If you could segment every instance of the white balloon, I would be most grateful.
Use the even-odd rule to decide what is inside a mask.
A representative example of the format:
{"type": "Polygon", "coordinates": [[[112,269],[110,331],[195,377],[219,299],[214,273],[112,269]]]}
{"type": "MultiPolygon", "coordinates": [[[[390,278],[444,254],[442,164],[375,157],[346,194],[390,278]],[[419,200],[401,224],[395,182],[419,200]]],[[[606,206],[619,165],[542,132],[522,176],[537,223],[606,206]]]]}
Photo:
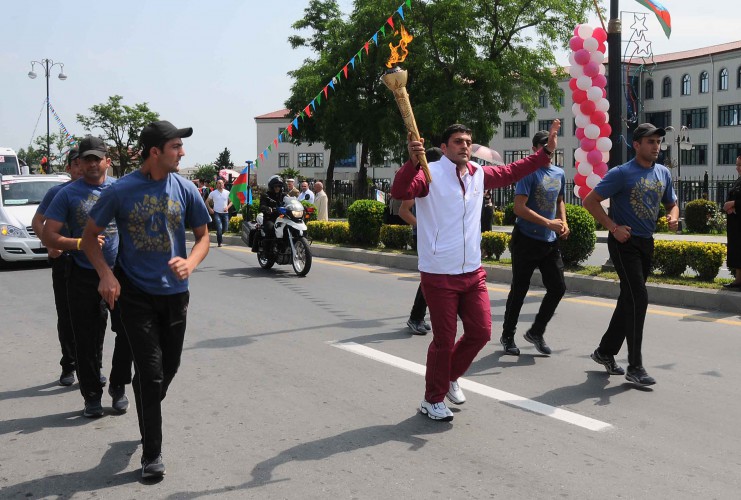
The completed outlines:
{"type": "Polygon", "coordinates": [[[579,114],[581,114],[580,105],[579,103],[573,103],[572,106],[572,113],[575,117],[576,116],[579,114]]]}
{"type": "Polygon", "coordinates": [[[591,52],[590,57],[591,61],[601,65],[603,63],[604,59],[604,54],[597,50],[593,52],[591,52]]]}
{"type": "Polygon", "coordinates": [[[586,177],[593,174],[593,166],[587,162],[584,162],[579,164],[577,168],[578,173],[586,177]]]}
{"type": "Polygon", "coordinates": [[[605,98],[601,98],[600,100],[596,102],[596,109],[600,111],[607,112],[609,111],[610,105],[609,101],[605,98]]]}
{"type": "Polygon", "coordinates": [[[600,151],[604,152],[608,152],[611,150],[612,146],[612,141],[607,137],[601,137],[597,139],[596,144],[596,148],[600,151]]]}
{"type": "Polygon", "coordinates": [[[588,50],[590,53],[593,52],[598,51],[599,43],[596,39],[590,36],[590,37],[584,39],[583,45],[584,49],[588,50]]]}
{"type": "MultiPolygon", "coordinates": [[[[595,86],[591,86],[591,77],[590,79],[590,86],[586,89],[582,89],[586,91],[588,99],[596,103],[603,98],[602,88],[595,86]]],[[[583,78],[588,78],[587,76],[583,78]]]]}
{"type": "Polygon", "coordinates": [[[606,68],[604,64],[600,64],[599,69],[599,74],[605,75],[606,73],[606,68]]]}
{"type": "Polygon", "coordinates": [[[594,189],[601,180],[600,176],[594,173],[591,173],[591,174],[587,176],[586,183],[586,185],[592,189],[594,189]]]}
{"type": "Polygon", "coordinates": [[[593,34],[594,28],[586,24],[582,24],[578,26],[577,30],[578,36],[579,36],[584,39],[590,38],[593,34]]]}
{"type": "Polygon", "coordinates": [[[577,82],[576,84],[577,88],[586,91],[592,87],[592,78],[587,76],[581,76],[577,78],[577,82]]]}
{"type": "Polygon", "coordinates": [[[578,198],[580,198],[579,193],[580,186],[579,186],[575,184],[574,187],[574,195],[578,198]]]}
{"type": "Polygon", "coordinates": [[[571,65],[569,68],[569,75],[573,78],[578,78],[584,76],[584,71],[583,66],[576,64],[575,65],[571,65]]]}
{"type": "Polygon", "coordinates": [[[590,123],[590,124],[584,127],[584,133],[587,138],[591,139],[595,139],[595,140],[600,137],[600,129],[597,125],[593,124],[590,123]]]}
{"type": "MultiPolygon", "coordinates": [[[[579,148],[574,151],[574,159],[581,164],[586,163],[587,161],[587,152],[582,149],[583,148],[579,148]]],[[[591,165],[590,168],[591,170],[591,165]]]]}
{"type": "Polygon", "coordinates": [[[609,163],[609,160],[610,156],[609,151],[604,151],[602,154],[602,162],[605,163],[609,163]]]}
{"type": "Polygon", "coordinates": [[[580,112],[578,112],[580,113],[575,115],[575,121],[577,128],[584,128],[591,123],[588,117],[580,112]]]}
{"type": "Polygon", "coordinates": [[[570,52],[568,58],[570,66],[574,66],[577,65],[577,64],[574,57],[575,57],[575,52],[570,52]]]}

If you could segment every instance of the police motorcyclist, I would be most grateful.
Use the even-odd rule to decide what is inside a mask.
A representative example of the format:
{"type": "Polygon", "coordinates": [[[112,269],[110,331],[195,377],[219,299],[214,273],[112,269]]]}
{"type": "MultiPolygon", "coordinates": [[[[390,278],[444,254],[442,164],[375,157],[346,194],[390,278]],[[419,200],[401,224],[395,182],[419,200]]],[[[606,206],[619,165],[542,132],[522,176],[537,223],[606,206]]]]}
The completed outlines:
{"type": "Polygon", "coordinates": [[[268,188],[266,192],[260,199],[260,211],[263,215],[263,228],[267,238],[275,238],[275,221],[279,215],[278,208],[283,205],[283,200],[285,196],[283,179],[278,175],[273,175],[268,182],[268,188]]]}

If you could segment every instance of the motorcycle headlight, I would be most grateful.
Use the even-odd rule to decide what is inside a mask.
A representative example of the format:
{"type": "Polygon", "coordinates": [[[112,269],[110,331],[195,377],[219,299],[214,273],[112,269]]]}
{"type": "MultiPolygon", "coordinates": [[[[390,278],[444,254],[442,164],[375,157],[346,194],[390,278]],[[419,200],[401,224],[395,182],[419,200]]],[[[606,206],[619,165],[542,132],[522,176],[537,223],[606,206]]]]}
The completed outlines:
{"type": "Polygon", "coordinates": [[[23,229],[7,224],[0,224],[0,236],[7,237],[26,238],[26,234],[23,229]]]}
{"type": "Polygon", "coordinates": [[[291,213],[292,217],[296,219],[301,219],[303,216],[304,211],[302,210],[292,210],[291,213]]]}

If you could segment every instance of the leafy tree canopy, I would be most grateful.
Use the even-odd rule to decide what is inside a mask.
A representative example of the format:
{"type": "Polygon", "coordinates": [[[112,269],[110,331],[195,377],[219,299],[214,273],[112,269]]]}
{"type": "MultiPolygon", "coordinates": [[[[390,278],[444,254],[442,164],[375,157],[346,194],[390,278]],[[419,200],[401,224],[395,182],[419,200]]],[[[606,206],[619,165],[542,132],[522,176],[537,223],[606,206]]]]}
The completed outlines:
{"type": "Polygon", "coordinates": [[[219,170],[224,169],[233,168],[234,164],[231,160],[231,154],[228,148],[225,147],[223,151],[219,153],[219,154],[214,164],[219,170]]]}

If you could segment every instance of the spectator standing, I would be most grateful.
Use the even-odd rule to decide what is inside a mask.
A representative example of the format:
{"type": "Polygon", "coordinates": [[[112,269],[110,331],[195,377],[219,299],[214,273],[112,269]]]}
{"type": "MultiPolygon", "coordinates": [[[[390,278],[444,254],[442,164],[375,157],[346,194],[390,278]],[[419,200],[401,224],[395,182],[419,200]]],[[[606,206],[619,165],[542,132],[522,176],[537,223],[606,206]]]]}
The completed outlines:
{"type": "Polygon", "coordinates": [[[319,181],[314,183],[314,190],[315,194],[314,203],[317,209],[317,220],[322,221],[328,221],[328,198],[326,193],[323,188],[323,183],[319,181]]]}
{"type": "Polygon", "coordinates": [[[177,128],[167,121],[156,121],[143,128],[140,137],[143,163],[139,169],[125,176],[105,192],[91,212],[83,237],[82,247],[100,276],[99,291],[110,307],[119,309],[124,331],[128,338],[135,363],[134,392],[143,448],[142,463],[142,478],[162,477],[166,471],[162,456],[162,415],[161,404],[179,367],[184,339],[189,301],[188,279],[209,251],[207,224],[210,218],[204,202],[193,185],[176,173],[180,159],[184,154],[182,138],[192,136],[192,128],[177,128]],[[109,268],[96,241],[96,234],[112,220],[116,220],[120,236],[119,260],[114,272],[109,268]],[[192,229],[195,241],[189,256],[186,251],[185,224],[192,229]]]}
{"type": "Polygon", "coordinates": [[[295,180],[291,178],[287,179],[286,180],[287,187],[286,190],[286,195],[290,197],[298,197],[299,193],[299,191],[295,186],[295,180]]]}
{"type": "Polygon", "coordinates": [[[218,247],[222,247],[223,237],[223,233],[229,228],[229,210],[232,204],[229,198],[229,190],[225,189],[223,179],[218,179],[216,185],[216,189],[209,194],[207,200],[212,202],[213,208],[207,204],[208,211],[214,217],[217,233],[217,243],[218,247]]]}
{"type": "MultiPolygon", "coordinates": [[[[514,337],[520,312],[535,269],[539,269],[546,292],[532,326],[524,336],[541,354],[550,355],[552,351],[543,338],[547,326],[565,292],[564,266],[557,240],[568,238],[569,232],[566,217],[564,198],[565,176],[562,168],[552,165],[550,161],[516,183],[514,211],[517,216],[511,239],[512,270],[513,274],[504,317],[503,331],[500,341],[506,354],[519,355],[520,351],[515,342],[514,337]]],[[[537,152],[548,143],[548,131],[539,131],[532,138],[532,151],[537,152]]]]}
{"type": "Polygon", "coordinates": [[[315,195],[310,189],[307,181],[303,181],[301,184],[301,191],[298,197],[300,201],[307,201],[310,203],[314,204],[315,195]]]}
{"type": "Polygon", "coordinates": [[[729,191],[727,199],[723,206],[724,211],[727,215],[727,267],[734,269],[734,278],[733,282],[723,285],[724,288],[739,291],[741,290],[741,218],[737,213],[736,207],[737,203],[741,202],[741,153],[736,157],[736,170],[739,177],[736,180],[729,191]]]}
{"type": "Polygon", "coordinates": [[[492,195],[491,190],[485,190],[484,195],[482,208],[481,225],[481,231],[483,232],[492,231],[493,215],[493,208],[492,195]]]}
{"type": "Polygon", "coordinates": [[[461,124],[450,125],[443,133],[441,148],[444,155],[439,161],[430,163],[429,168],[433,182],[428,183],[419,166],[419,157],[424,154],[424,142],[408,140],[409,159],[396,174],[392,189],[392,197],[404,200],[416,198],[419,265],[423,292],[430,309],[433,337],[427,355],[425,396],[419,410],[433,420],[451,421],[454,415],[443,402],[446,397],[454,404],[464,404],[466,399],[457,379],[465,373],[478,353],[491,338],[491,311],[485,271],[481,265],[481,211],[484,190],[509,185],[537,169],[555,150],[560,122],[557,118],[551,126],[548,145],[537,153],[506,166],[481,166],[470,161],[472,144],[471,129],[461,124]],[[462,319],[464,332],[456,343],[457,317],[462,319]]]}
{"type": "Polygon", "coordinates": [[[664,166],[656,163],[665,130],[647,122],[637,126],[633,133],[633,146],[636,156],[627,163],[611,169],[583,201],[583,205],[601,225],[609,230],[608,241],[608,250],[620,282],[620,294],[611,320],[599,345],[591,355],[594,361],[605,366],[610,375],[625,375],[626,379],[641,387],[655,384],[655,379],[648,374],[643,366],[641,347],[648,299],[645,283],[650,273],[654,244],[653,236],[659,211],[659,202],[666,206],[669,229],[673,231],[677,230],[679,212],[669,170],[664,166]],[[619,352],[624,341],[627,345],[629,363],[627,373],[615,361],[614,356],[619,352]],[[600,203],[609,197],[612,217],[606,214],[600,203]]]}

